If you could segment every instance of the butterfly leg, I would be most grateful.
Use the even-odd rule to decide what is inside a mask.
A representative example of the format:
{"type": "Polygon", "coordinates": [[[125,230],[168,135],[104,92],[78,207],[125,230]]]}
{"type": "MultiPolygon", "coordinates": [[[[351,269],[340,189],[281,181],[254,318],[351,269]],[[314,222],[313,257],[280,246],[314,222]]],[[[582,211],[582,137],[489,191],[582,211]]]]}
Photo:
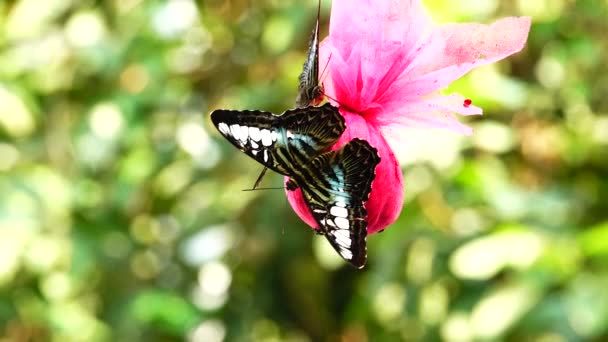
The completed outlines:
{"type": "Polygon", "coordinates": [[[260,174],[256,180],[252,188],[254,190],[258,187],[261,181],[268,169],[267,167],[264,167],[260,174]]]}

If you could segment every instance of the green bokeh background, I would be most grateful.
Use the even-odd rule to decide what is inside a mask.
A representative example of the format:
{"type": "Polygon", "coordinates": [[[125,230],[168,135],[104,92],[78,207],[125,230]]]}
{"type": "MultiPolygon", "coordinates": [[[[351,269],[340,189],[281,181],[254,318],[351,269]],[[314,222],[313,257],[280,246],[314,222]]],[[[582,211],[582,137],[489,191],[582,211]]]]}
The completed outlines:
{"type": "MultiPolygon", "coordinates": [[[[531,15],[534,22],[525,51],[495,65],[479,68],[449,87],[485,109],[485,116],[467,120],[476,130],[470,138],[443,131],[425,132],[398,151],[405,177],[406,201],[401,217],[385,232],[368,238],[369,264],[360,272],[342,263],[321,236],[317,236],[292,213],[282,191],[241,192],[252,184],[261,168],[222,139],[210,124],[207,113],[216,108],[258,108],[279,112],[293,105],[300,71],[316,10],[316,1],[270,0],[263,1],[43,0],[1,0],[0,11],[0,341],[307,341],[490,340],[550,342],[608,340],[608,0],[434,0],[424,2],[436,22],[491,21],[502,16],[531,15]]],[[[330,2],[323,2],[322,36],[326,34],[330,2]]],[[[281,186],[281,177],[268,175],[264,186],[281,186]]]]}

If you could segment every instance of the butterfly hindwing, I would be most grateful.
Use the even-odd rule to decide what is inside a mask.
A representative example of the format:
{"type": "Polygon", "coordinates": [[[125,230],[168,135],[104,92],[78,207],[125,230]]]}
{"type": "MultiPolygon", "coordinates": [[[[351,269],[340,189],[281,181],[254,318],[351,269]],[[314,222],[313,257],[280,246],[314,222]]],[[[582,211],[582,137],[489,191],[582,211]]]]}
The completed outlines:
{"type": "Polygon", "coordinates": [[[324,235],[340,256],[357,268],[362,268],[366,262],[367,213],[364,204],[367,200],[371,191],[371,185],[375,177],[375,169],[380,161],[377,151],[364,140],[354,139],[338,150],[326,153],[314,158],[308,166],[293,176],[295,180],[302,190],[304,198],[313,216],[319,227],[319,232],[324,235]]]}
{"type": "Polygon", "coordinates": [[[319,67],[318,63],[319,57],[319,28],[320,6],[320,0],[319,0],[316,23],[309,44],[306,59],[303,65],[303,70],[299,77],[298,95],[296,101],[296,105],[299,107],[304,107],[310,105],[317,105],[323,100],[323,88],[319,83],[319,67]]]}
{"type": "Polygon", "coordinates": [[[306,162],[326,150],[336,142],[345,129],[345,123],[337,108],[326,102],[325,106],[298,108],[286,111],[281,115],[263,111],[256,111],[216,110],[211,113],[211,120],[221,134],[236,147],[254,159],[272,170],[285,175],[292,175],[291,170],[306,162]]]}

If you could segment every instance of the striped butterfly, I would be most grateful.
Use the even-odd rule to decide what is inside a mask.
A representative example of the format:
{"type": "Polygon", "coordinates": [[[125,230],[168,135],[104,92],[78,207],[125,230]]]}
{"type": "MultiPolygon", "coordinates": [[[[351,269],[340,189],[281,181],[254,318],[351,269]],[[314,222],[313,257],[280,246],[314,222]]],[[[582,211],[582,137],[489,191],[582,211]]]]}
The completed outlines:
{"type": "Polygon", "coordinates": [[[235,146],[252,158],[274,171],[291,178],[286,185],[287,189],[293,191],[300,188],[304,198],[318,226],[316,231],[325,236],[339,255],[357,268],[362,268],[366,261],[367,213],[364,206],[371,190],[371,184],[375,176],[375,169],[380,160],[376,150],[363,140],[354,139],[336,151],[321,153],[336,142],[345,129],[344,119],[330,103],[319,107],[311,107],[288,110],[281,115],[260,111],[217,110],[211,113],[212,121],[220,133],[235,146]]]}

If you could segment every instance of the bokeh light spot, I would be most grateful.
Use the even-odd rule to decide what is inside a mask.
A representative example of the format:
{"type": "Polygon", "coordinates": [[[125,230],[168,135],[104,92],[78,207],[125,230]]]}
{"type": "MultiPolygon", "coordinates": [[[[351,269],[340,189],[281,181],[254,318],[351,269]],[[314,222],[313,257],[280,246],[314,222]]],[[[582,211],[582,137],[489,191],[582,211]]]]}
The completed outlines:
{"type": "Polygon", "coordinates": [[[400,317],[405,308],[406,294],[405,290],[400,284],[394,283],[385,283],[374,296],[373,305],[373,310],[378,321],[386,327],[392,327],[396,328],[395,324],[400,317]]]}
{"type": "Polygon", "coordinates": [[[90,114],[89,121],[91,129],[98,137],[106,139],[112,139],[118,135],[123,128],[124,122],[120,108],[116,105],[112,103],[101,103],[94,106],[90,114]]]}
{"type": "Polygon", "coordinates": [[[422,289],[420,300],[419,313],[421,320],[430,325],[438,324],[443,321],[447,313],[449,302],[448,292],[445,287],[438,283],[426,286],[422,289]]]}
{"type": "Polygon", "coordinates": [[[230,227],[223,225],[202,227],[196,234],[189,237],[181,246],[181,255],[185,262],[193,266],[200,266],[210,261],[218,259],[224,255],[232,246],[234,242],[234,237],[230,227]]]}
{"type": "Polygon", "coordinates": [[[146,250],[135,254],[130,261],[131,270],[135,276],[141,279],[147,280],[155,277],[160,273],[161,264],[159,258],[155,253],[150,250],[146,250]]]}
{"type": "Polygon", "coordinates": [[[471,325],[475,335],[480,338],[491,339],[498,337],[527,312],[530,308],[534,306],[538,298],[538,293],[532,288],[522,284],[509,286],[501,288],[486,296],[477,303],[474,308],[471,315],[471,325]]]}
{"type": "Polygon", "coordinates": [[[447,318],[443,323],[441,327],[441,335],[444,341],[452,341],[467,342],[472,340],[472,333],[468,315],[463,312],[458,311],[450,314],[447,318]]]}
{"type": "Polygon", "coordinates": [[[542,85],[550,89],[554,89],[559,88],[562,84],[565,78],[565,68],[563,64],[556,58],[549,56],[543,56],[537,64],[535,70],[536,77],[537,77],[542,85]]]}
{"type": "Polygon", "coordinates": [[[463,245],[454,252],[451,257],[449,262],[451,271],[457,276],[466,279],[471,279],[482,280],[487,279],[495,275],[506,266],[511,266],[517,268],[524,268],[528,267],[534,263],[544,250],[544,242],[541,237],[532,232],[526,231],[504,231],[475,239],[463,245]]]}
{"type": "Polygon", "coordinates": [[[97,44],[104,39],[107,32],[103,18],[97,11],[83,11],[75,14],[68,20],[66,27],[66,34],[70,43],[77,47],[89,47],[97,44]]]}
{"type": "Polygon", "coordinates": [[[198,280],[202,290],[211,295],[215,296],[219,296],[225,293],[230,285],[232,278],[230,270],[223,264],[219,262],[211,262],[204,265],[199,269],[198,280]]]}
{"type": "Polygon", "coordinates": [[[0,171],[7,171],[13,168],[17,163],[20,157],[20,153],[16,147],[10,144],[0,142],[0,156],[2,156],[0,159],[0,171]]]}
{"type": "Polygon", "coordinates": [[[18,95],[6,88],[0,83],[0,124],[12,137],[23,137],[32,133],[35,128],[35,123],[33,115],[23,101],[18,95]]]}
{"type": "Polygon", "coordinates": [[[417,284],[421,284],[429,280],[432,274],[436,246],[432,239],[425,238],[419,238],[413,241],[409,250],[406,268],[406,273],[409,280],[417,284]]]}
{"type": "Polygon", "coordinates": [[[221,321],[217,320],[206,320],[200,324],[190,333],[189,338],[189,342],[221,342],[225,340],[226,334],[226,327],[221,321]]]}
{"type": "Polygon", "coordinates": [[[137,94],[141,92],[148,86],[150,79],[149,74],[147,70],[143,65],[137,64],[133,64],[126,67],[123,71],[120,76],[120,84],[123,89],[132,94],[137,94]]]}
{"type": "Polygon", "coordinates": [[[273,17],[266,23],[262,37],[262,43],[265,48],[271,52],[277,54],[286,50],[294,39],[294,28],[293,23],[286,18],[278,16],[277,17],[273,17]]]}
{"type": "Polygon", "coordinates": [[[486,120],[475,126],[475,134],[472,136],[475,146],[483,150],[494,153],[504,153],[513,149],[515,145],[515,138],[511,129],[507,126],[499,122],[488,120],[486,120]]]}
{"type": "Polygon", "coordinates": [[[169,39],[174,38],[185,32],[189,28],[197,21],[198,15],[198,10],[195,4],[192,0],[172,0],[170,1],[166,1],[156,12],[153,17],[153,26],[159,35],[169,39]]]}
{"type": "Polygon", "coordinates": [[[232,280],[232,274],[225,264],[215,261],[204,264],[204,265],[200,267],[198,275],[198,284],[194,289],[192,295],[193,301],[200,309],[207,310],[214,310],[218,309],[224,305],[228,298],[228,290],[232,280]]]}

